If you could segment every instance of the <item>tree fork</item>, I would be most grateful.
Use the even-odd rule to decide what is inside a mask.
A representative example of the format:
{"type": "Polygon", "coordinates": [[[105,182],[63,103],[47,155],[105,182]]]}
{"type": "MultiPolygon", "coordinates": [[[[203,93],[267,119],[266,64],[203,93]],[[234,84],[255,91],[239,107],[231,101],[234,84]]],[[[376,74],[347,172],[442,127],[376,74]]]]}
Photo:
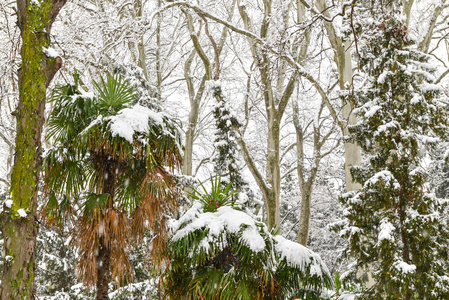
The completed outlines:
{"type": "Polygon", "coordinates": [[[17,122],[16,144],[10,191],[10,197],[13,202],[3,217],[2,224],[5,242],[5,251],[4,266],[0,296],[1,300],[12,299],[33,299],[33,287],[35,252],[36,239],[38,228],[36,222],[37,192],[41,162],[41,139],[46,98],[46,90],[53,77],[62,65],[62,59],[58,57],[51,57],[44,53],[44,49],[49,47],[51,27],[59,12],[67,0],[42,0],[37,4],[27,0],[17,0],[18,25],[21,31],[22,43],[21,51],[22,65],[18,75],[19,79],[19,101],[17,110],[15,114],[17,122]],[[18,214],[19,208],[26,212],[28,216],[24,217],[18,214]]]}

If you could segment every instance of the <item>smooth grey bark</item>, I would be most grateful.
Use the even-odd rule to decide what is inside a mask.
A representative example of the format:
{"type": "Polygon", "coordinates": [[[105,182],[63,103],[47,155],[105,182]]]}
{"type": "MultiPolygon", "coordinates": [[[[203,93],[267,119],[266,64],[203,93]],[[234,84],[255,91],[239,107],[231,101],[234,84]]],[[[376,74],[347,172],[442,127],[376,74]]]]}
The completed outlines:
{"type": "MultiPolygon", "coordinates": [[[[269,228],[279,228],[280,224],[280,183],[281,179],[280,170],[280,123],[284,114],[287,104],[290,99],[299,76],[298,72],[295,71],[286,78],[286,74],[284,61],[281,62],[276,73],[278,74],[277,80],[273,79],[274,75],[273,68],[275,68],[271,62],[270,52],[263,47],[256,41],[265,40],[269,31],[272,5],[272,1],[267,0],[263,2],[263,19],[258,35],[254,33],[252,21],[246,10],[246,6],[241,1],[237,1],[239,12],[244,25],[245,30],[242,34],[246,36],[250,47],[254,62],[259,71],[261,84],[264,88],[263,93],[267,122],[267,152],[265,178],[255,165],[247,148],[242,136],[238,140],[244,159],[258,186],[262,193],[265,203],[267,215],[267,223],[269,228]]],[[[288,17],[292,6],[291,1],[284,12],[284,26],[288,26],[288,17]]],[[[295,52],[296,61],[299,54],[295,52]]]]}
{"type": "MultiPolygon", "coordinates": [[[[330,22],[324,22],[324,24],[329,41],[334,51],[334,60],[337,65],[339,77],[339,84],[340,90],[349,90],[353,88],[352,79],[351,45],[349,40],[344,41],[337,35],[332,23],[330,22]]],[[[361,188],[360,184],[353,181],[350,171],[351,166],[360,166],[361,160],[360,147],[354,143],[344,141],[345,157],[345,181],[347,191],[353,191],[361,188]]],[[[345,137],[350,136],[346,125],[355,125],[357,122],[356,116],[352,112],[353,108],[350,102],[344,102],[342,109],[342,119],[347,123],[343,127],[343,136],[345,137]]],[[[318,0],[315,4],[317,8],[324,16],[329,18],[330,16],[325,0],[318,0]]]]}
{"type": "MultiPolygon", "coordinates": [[[[332,23],[330,22],[325,22],[324,24],[327,34],[327,36],[335,54],[334,59],[337,65],[339,76],[339,84],[340,90],[349,90],[353,88],[352,76],[351,45],[349,40],[344,41],[337,35],[332,23]]],[[[360,148],[357,144],[346,141],[344,141],[345,157],[345,175],[346,191],[356,191],[360,189],[361,185],[353,180],[350,170],[352,166],[360,166],[361,162],[361,152],[360,148]]],[[[352,112],[353,108],[351,102],[342,102],[342,114],[343,121],[347,123],[342,128],[343,137],[348,137],[349,134],[347,126],[357,124],[357,118],[352,112]]],[[[363,268],[360,268],[357,272],[357,277],[364,279],[365,284],[368,288],[374,285],[372,265],[369,264],[363,268]]],[[[329,17],[329,13],[325,0],[318,0],[315,4],[318,10],[323,13],[324,16],[329,17]]]]}

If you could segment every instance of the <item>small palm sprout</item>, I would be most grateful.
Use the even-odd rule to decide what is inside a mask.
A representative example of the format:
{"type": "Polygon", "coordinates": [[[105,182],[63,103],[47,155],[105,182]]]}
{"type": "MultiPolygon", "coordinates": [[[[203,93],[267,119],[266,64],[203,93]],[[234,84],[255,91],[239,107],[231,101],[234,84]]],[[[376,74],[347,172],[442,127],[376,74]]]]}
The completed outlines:
{"type": "Polygon", "coordinates": [[[303,299],[320,299],[323,289],[332,287],[332,278],[326,266],[318,255],[301,245],[270,233],[265,223],[256,220],[247,214],[232,207],[230,200],[235,193],[229,190],[229,184],[224,190],[220,188],[220,179],[214,179],[212,183],[212,191],[208,192],[202,184],[204,193],[194,195],[194,199],[199,200],[178,220],[172,224],[173,235],[166,246],[170,263],[164,275],[166,296],[170,299],[204,299],[211,300],[240,299],[244,300],[257,299],[292,299],[296,297],[303,299]]]}
{"type": "Polygon", "coordinates": [[[122,285],[132,279],[132,269],[127,257],[127,253],[133,241],[139,242],[148,229],[157,234],[153,241],[152,248],[153,259],[157,257],[165,247],[168,236],[165,217],[176,209],[178,192],[175,186],[172,173],[181,164],[180,136],[177,125],[166,116],[135,103],[137,96],[127,83],[116,76],[108,75],[106,79],[101,78],[100,83],[94,83],[96,94],[83,92],[79,87],[79,74],[74,74],[74,85],[57,86],[51,99],[54,105],[54,109],[49,117],[47,139],[53,142],[53,146],[44,154],[44,176],[47,199],[41,213],[48,223],[61,225],[68,222],[72,228],[70,235],[72,244],[78,249],[79,255],[78,274],[87,286],[97,285],[97,299],[107,299],[109,282],[111,278],[118,284],[122,285]]]}
{"type": "Polygon", "coordinates": [[[230,191],[232,183],[230,183],[223,189],[221,189],[221,177],[216,177],[215,180],[211,177],[211,181],[212,185],[210,194],[201,182],[199,182],[204,192],[205,193],[201,193],[192,187],[193,193],[189,193],[189,196],[194,199],[200,201],[203,205],[204,212],[215,212],[219,207],[224,206],[233,206],[233,197],[239,193],[236,191],[230,191]]]}

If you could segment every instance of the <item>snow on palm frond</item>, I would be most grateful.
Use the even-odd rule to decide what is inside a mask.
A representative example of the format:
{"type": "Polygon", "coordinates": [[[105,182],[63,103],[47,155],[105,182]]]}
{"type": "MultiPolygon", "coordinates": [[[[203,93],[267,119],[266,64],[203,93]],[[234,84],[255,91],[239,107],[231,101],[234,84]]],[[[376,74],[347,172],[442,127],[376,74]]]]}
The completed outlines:
{"type": "MultiPolygon", "coordinates": [[[[167,287],[167,293],[172,299],[176,299],[182,295],[187,295],[192,299],[264,299],[268,297],[272,299],[285,299],[291,297],[303,297],[303,299],[320,299],[323,289],[332,286],[332,278],[326,266],[318,255],[301,245],[270,233],[266,224],[231,206],[224,205],[211,209],[208,202],[197,202],[178,220],[172,223],[173,235],[168,245],[168,252],[170,259],[170,265],[165,276],[167,287]]],[[[204,194],[199,197],[204,199],[204,194]]]]}

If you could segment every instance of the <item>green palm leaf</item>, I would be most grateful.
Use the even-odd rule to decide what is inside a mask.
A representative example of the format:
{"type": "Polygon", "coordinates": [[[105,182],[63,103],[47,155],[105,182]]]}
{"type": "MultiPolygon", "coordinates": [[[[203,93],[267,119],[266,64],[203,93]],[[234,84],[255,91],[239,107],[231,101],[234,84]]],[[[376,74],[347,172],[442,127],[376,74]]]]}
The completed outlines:
{"type": "Polygon", "coordinates": [[[230,197],[233,193],[228,186],[221,188],[220,177],[213,179],[210,192],[201,183],[204,193],[195,192],[192,196],[198,201],[173,226],[175,232],[167,247],[170,259],[170,267],[164,276],[167,283],[166,291],[171,300],[187,296],[188,299],[291,299],[297,297],[304,299],[319,299],[322,289],[332,287],[332,277],[320,257],[301,245],[271,234],[264,223],[253,219],[243,212],[226,205],[216,208],[214,202],[221,201],[226,204],[230,201],[230,197]]]}
{"type": "Polygon", "coordinates": [[[100,112],[106,114],[111,114],[111,112],[117,112],[121,109],[128,106],[132,101],[136,100],[137,96],[136,94],[124,80],[117,75],[112,75],[114,76],[108,74],[106,80],[101,76],[100,79],[100,84],[94,81],[93,83],[98,95],[99,104],[100,108],[100,112]]]}
{"type": "Polygon", "coordinates": [[[232,184],[231,182],[222,190],[221,177],[219,176],[211,179],[212,187],[209,193],[201,181],[199,183],[203,190],[203,194],[192,187],[193,193],[188,192],[189,196],[194,199],[198,200],[203,204],[203,208],[205,212],[216,212],[218,207],[225,206],[235,206],[232,202],[232,198],[238,194],[238,191],[230,191],[232,184]]]}

